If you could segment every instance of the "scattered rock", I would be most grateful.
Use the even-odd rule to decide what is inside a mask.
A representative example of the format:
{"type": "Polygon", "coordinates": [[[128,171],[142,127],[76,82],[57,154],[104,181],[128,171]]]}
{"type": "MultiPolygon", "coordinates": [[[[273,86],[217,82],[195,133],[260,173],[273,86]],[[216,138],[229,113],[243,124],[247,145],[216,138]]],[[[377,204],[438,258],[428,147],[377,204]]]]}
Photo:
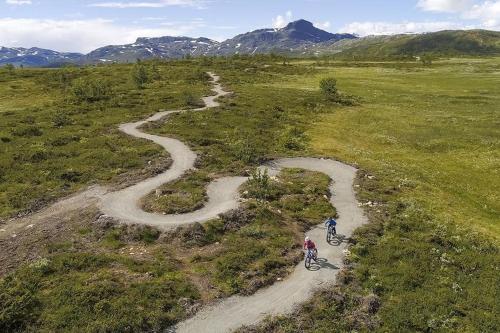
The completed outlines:
{"type": "Polygon", "coordinates": [[[206,232],[203,226],[199,223],[195,223],[191,225],[183,228],[182,227],[180,236],[184,244],[189,247],[198,245],[199,246],[205,243],[206,236],[206,232]]]}
{"type": "Polygon", "coordinates": [[[190,316],[194,315],[199,309],[201,306],[201,304],[191,299],[187,298],[180,298],[178,301],[179,306],[180,306],[185,310],[187,315],[190,316]]]}
{"type": "Polygon", "coordinates": [[[377,313],[380,308],[381,304],[380,298],[373,294],[367,295],[369,296],[364,297],[362,301],[361,302],[363,309],[370,314],[374,315],[373,314],[377,313]]]}
{"type": "Polygon", "coordinates": [[[104,214],[101,214],[93,223],[93,224],[100,228],[105,230],[110,228],[119,223],[113,218],[104,214]]]}

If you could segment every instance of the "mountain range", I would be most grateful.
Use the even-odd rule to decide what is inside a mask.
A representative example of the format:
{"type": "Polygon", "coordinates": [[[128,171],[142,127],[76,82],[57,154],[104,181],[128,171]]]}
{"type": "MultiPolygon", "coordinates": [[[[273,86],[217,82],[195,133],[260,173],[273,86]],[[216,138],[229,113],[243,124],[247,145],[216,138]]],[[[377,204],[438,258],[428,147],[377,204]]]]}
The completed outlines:
{"type": "Polygon", "coordinates": [[[261,29],[238,35],[223,42],[219,42],[206,38],[172,37],[138,38],[135,43],[123,45],[112,45],[99,48],[87,54],[65,53],[38,48],[12,48],[0,47],[0,65],[9,63],[19,66],[30,66],[34,67],[55,66],[69,63],[80,64],[88,64],[122,62],[133,62],[139,59],[161,58],[172,59],[190,56],[229,56],[237,54],[264,54],[271,53],[304,56],[334,55],[339,58],[380,58],[410,56],[416,56],[426,53],[446,56],[475,55],[500,55],[500,32],[482,30],[456,31],[445,31],[422,34],[407,34],[384,36],[372,36],[360,38],[353,34],[333,34],[317,28],[310,21],[298,20],[281,29],[261,29]]]}

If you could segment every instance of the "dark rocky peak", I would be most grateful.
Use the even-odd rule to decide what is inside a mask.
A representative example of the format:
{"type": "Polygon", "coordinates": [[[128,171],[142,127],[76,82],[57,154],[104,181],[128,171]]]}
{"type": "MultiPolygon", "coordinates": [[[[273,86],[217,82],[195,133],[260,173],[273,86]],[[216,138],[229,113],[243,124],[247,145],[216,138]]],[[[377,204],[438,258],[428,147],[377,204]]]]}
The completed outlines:
{"type": "Polygon", "coordinates": [[[328,32],[317,28],[311,22],[304,20],[299,20],[290,23],[284,28],[280,31],[288,35],[288,38],[300,41],[307,41],[316,43],[328,41],[337,38],[337,35],[328,32]]]}
{"type": "Polygon", "coordinates": [[[301,30],[305,31],[309,30],[318,29],[314,27],[313,23],[303,19],[301,19],[293,22],[291,22],[282,30],[301,30]]]}

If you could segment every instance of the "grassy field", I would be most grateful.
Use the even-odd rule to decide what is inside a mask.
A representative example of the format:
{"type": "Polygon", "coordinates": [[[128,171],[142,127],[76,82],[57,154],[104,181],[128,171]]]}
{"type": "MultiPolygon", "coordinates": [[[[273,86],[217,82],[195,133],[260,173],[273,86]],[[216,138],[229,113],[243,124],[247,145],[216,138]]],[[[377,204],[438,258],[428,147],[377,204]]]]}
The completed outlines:
{"type": "Polygon", "coordinates": [[[316,154],[333,156],[375,172],[399,179],[400,183],[413,188],[404,194],[417,201],[441,220],[460,224],[465,227],[483,231],[497,238],[500,233],[500,198],[497,190],[500,186],[500,151],[499,147],[500,129],[499,109],[500,103],[500,59],[477,62],[464,60],[443,62],[430,69],[364,67],[338,67],[324,70],[314,76],[302,77],[294,82],[278,84],[282,88],[293,87],[299,89],[318,89],[320,78],[332,75],[340,81],[341,89],[362,97],[362,105],[354,108],[343,108],[332,114],[323,115],[308,132],[312,140],[311,146],[316,154]]]}
{"type": "Polygon", "coordinates": [[[116,65],[111,67],[55,70],[20,69],[13,71],[0,70],[0,189],[0,219],[8,217],[21,211],[34,210],[60,197],[71,193],[85,185],[115,181],[125,178],[116,177],[127,172],[146,168],[149,161],[168,156],[158,147],[149,143],[132,139],[118,132],[118,124],[128,121],[141,119],[163,108],[178,108],[208,92],[208,82],[197,67],[178,64],[157,66],[158,78],[148,84],[146,89],[138,89],[131,80],[132,66],[116,65]],[[74,92],[78,79],[88,83],[97,80],[109,86],[108,95],[97,101],[77,100],[74,92]]]}
{"type": "MultiPolygon", "coordinates": [[[[0,91],[0,116],[8,121],[0,123],[1,150],[0,197],[2,217],[26,209],[49,193],[55,198],[94,182],[116,183],[120,174],[128,175],[163,155],[156,146],[118,134],[116,125],[159,110],[193,105],[209,86],[199,70],[211,70],[221,75],[224,86],[235,94],[224,98],[221,107],[203,112],[172,115],[167,123],[149,124],[147,131],[181,139],[199,153],[196,172],[163,187],[160,198],[153,194],[143,202],[149,210],[161,212],[191,211],[205,201],[205,182],[223,175],[249,175],[254,167],[266,160],[282,156],[327,156],[360,166],[358,197],[364,203],[372,223],[355,233],[349,263],[336,288],[322,292],[291,317],[272,319],[256,331],[288,332],[397,331],[498,331],[500,255],[498,247],[499,227],[499,151],[500,59],[485,59],[436,61],[430,68],[414,63],[363,62],[353,63],[302,61],[286,67],[263,58],[182,61],[157,65],[161,76],[141,90],[130,82],[131,64],[79,70],[71,75],[106,77],[115,83],[113,97],[101,101],[78,103],[68,97],[68,90],[48,83],[49,70],[31,70],[3,73],[0,91]],[[343,93],[355,96],[360,105],[345,107],[327,101],[318,89],[321,78],[335,76],[343,93]],[[57,116],[57,110],[68,110],[67,118],[57,116]],[[34,102],[27,99],[28,90],[38,97],[34,102]],[[52,148],[59,138],[66,144],[52,148]]],[[[89,323],[85,330],[121,330],[128,321],[133,331],[162,329],[192,313],[200,303],[237,293],[249,294],[285,275],[300,258],[299,247],[304,230],[335,213],[325,199],[327,180],[324,176],[292,169],[262,188],[262,183],[252,182],[243,190],[248,201],[243,209],[205,224],[162,235],[153,229],[107,228],[103,230],[92,223],[95,213],[89,212],[63,234],[51,235],[37,261],[15,270],[0,282],[0,328],[7,331],[25,328],[41,331],[67,330],[89,323]],[[63,290],[73,290],[79,297],[70,300],[63,290]],[[98,307],[88,307],[96,297],[103,300],[98,307]]]]}
{"type": "Polygon", "coordinates": [[[327,76],[337,77],[341,90],[361,97],[361,106],[337,109],[323,115],[305,132],[311,140],[309,154],[334,157],[358,165],[369,178],[362,178],[360,196],[363,201],[372,203],[369,211],[373,224],[358,231],[352,251],[352,270],[340,278],[341,287],[320,294],[292,317],[271,320],[257,330],[262,332],[333,331],[365,330],[396,331],[453,331],[457,329],[468,331],[495,332],[500,328],[500,323],[493,313],[500,311],[498,270],[500,263],[498,246],[500,211],[498,192],[500,185],[499,113],[500,99],[499,59],[443,61],[428,69],[394,64],[335,64],[314,75],[300,76],[287,82],[264,84],[272,89],[296,89],[311,91],[318,89],[320,79],[327,76]],[[381,306],[367,311],[367,300],[374,296],[381,306]]]}
{"type": "Polygon", "coordinates": [[[73,331],[93,332],[108,331],[161,331],[190,315],[202,305],[217,298],[238,294],[252,294],[260,288],[286,276],[291,268],[303,257],[299,244],[306,229],[335,212],[327,200],[329,179],[325,175],[297,170],[288,170],[275,180],[270,179],[265,201],[255,199],[261,188],[250,183],[245,190],[247,202],[242,209],[225,215],[202,226],[198,224],[169,233],[163,234],[154,229],[145,227],[105,226],[100,227],[92,223],[96,213],[91,211],[70,221],[70,231],[52,233],[41,249],[37,249],[41,258],[21,267],[0,280],[0,331],[5,332],[31,331],[36,332],[73,331]]]}
{"type": "MultiPolygon", "coordinates": [[[[188,142],[205,157],[202,167],[209,171],[236,173],[242,169],[234,160],[243,150],[249,161],[284,155],[328,156],[358,165],[370,177],[361,180],[360,198],[368,205],[374,224],[358,233],[353,251],[352,283],[340,292],[352,301],[337,313],[338,320],[355,317],[363,299],[371,294],[382,302],[381,310],[339,325],[330,317],[336,306],[329,295],[314,306],[308,305],[299,318],[311,324],[309,331],[340,331],[357,328],[404,331],[452,330],[461,327],[471,331],[495,331],[500,325],[492,314],[499,311],[498,295],[500,255],[498,249],[499,222],[498,188],[500,184],[499,169],[499,59],[463,59],[437,62],[429,68],[413,63],[334,63],[318,68],[314,62],[303,62],[289,68],[263,67],[256,63],[227,64],[219,69],[225,82],[237,94],[220,109],[201,115],[180,115],[155,132],[179,137],[188,142]],[[319,81],[328,76],[337,77],[341,91],[357,96],[361,102],[359,106],[341,107],[329,104],[320,96],[319,81]],[[196,132],[187,130],[189,123],[202,123],[196,132]],[[324,320],[314,320],[314,311],[323,311],[324,320]],[[247,133],[259,133],[256,138],[247,133]]],[[[293,332],[305,329],[298,320],[285,319],[262,329],[293,332]]]]}

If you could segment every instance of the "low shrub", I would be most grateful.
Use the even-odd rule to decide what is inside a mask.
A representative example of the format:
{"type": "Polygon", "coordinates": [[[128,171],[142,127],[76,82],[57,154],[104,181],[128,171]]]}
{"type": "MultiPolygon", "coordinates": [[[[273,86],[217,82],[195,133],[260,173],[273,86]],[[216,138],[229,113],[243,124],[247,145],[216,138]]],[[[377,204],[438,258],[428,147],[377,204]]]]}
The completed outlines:
{"type": "Polygon", "coordinates": [[[113,94],[110,82],[108,80],[99,78],[78,78],[72,82],[71,92],[75,100],[80,103],[85,102],[90,103],[109,99],[113,94]]]}
{"type": "Polygon", "coordinates": [[[73,122],[70,117],[69,117],[65,114],[61,112],[58,112],[53,118],[52,120],[53,126],[59,128],[69,125],[71,125],[73,122]]]}
{"type": "Polygon", "coordinates": [[[304,149],[306,146],[308,139],[304,131],[296,127],[290,127],[284,130],[283,130],[281,134],[280,141],[282,147],[288,150],[298,151],[304,149]]]}
{"type": "Polygon", "coordinates": [[[42,136],[43,132],[39,127],[35,126],[29,126],[27,127],[23,127],[14,129],[12,132],[13,135],[20,137],[29,137],[27,138],[42,136]]]}
{"type": "Polygon", "coordinates": [[[79,182],[81,178],[84,175],[80,172],[75,170],[67,170],[60,174],[60,179],[69,182],[79,182]]]}

